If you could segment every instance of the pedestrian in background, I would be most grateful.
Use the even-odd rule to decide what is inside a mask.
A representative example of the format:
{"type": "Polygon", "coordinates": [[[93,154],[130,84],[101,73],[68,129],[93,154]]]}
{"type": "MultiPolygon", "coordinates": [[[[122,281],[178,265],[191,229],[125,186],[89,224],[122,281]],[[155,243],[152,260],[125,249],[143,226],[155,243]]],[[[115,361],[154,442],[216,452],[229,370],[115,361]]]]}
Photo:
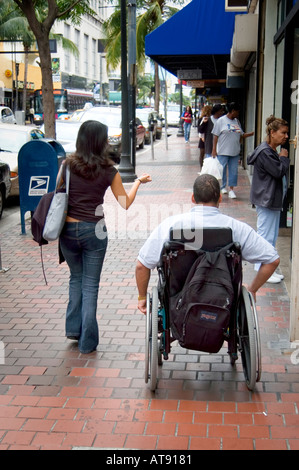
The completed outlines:
{"type": "MultiPolygon", "coordinates": [[[[251,203],[256,206],[257,216],[257,232],[270,243],[275,247],[279,231],[280,216],[283,205],[283,201],[286,194],[287,188],[286,176],[288,172],[290,162],[288,156],[288,151],[283,147],[278,155],[277,147],[285,144],[288,138],[288,123],[284,120],[271,115],[266,121],[266,141],[259,145],[247,159],[247,163],[254,166],[250,197],[251,203]]],[[[278,283],[283,279],[283,276],[275,272],[267,282],[278,283]]],[[[255,269],[259,270],[259,265],[255,265],[255,269]]]]}
{"type": "Polygon", "coordinates": [[[206,105],[202,108],[198,122],[199,144],[198,142],[199,154],[199,161],[200,169],[202,169],[205,152],[205,134],[204,130],[206,129],[206,125],[211,115],[212,106],[208,105],[206,105]]]}
{"type": "Polygon", "coordinates": [[[254,135],[254,133],[244,133],[244,132],[238,119],[240,110],[240,106],[234,102],[227,105],[227,114],[218,119],[213,129],[213,146],[212,155],[214,158],[217,154],[219,160],[223,167],[223,177],[221,189],[222,194],[228,194],[229,198],[235,199],[236,195],[233,188],[237,186],[238,178],[238,164],[240,156],[240,141],[241,137],[246,138],[254,135]],[[227,172],[228,174],[228,178],[229,194],[226,188],[227,182],[227,172]]]}
{"type": "Polygon", "coordinates": [[[224,114],[224,110],[223,105],[219,104],[215,104],[211,109],[210,116],[208,117],[204,117],[201,121],[198,126],[198,131],[204,143],[204,158],[208,158],[212,156],[213,142],[213,135],[212,133],[214,126],[219,118],[224,114]]]}
{"type": "Polygon", "coordinates": [[[188,105],[185,110],[183,114],[182,113],[182,118],[184,122],[183,127],[184,125],[184,131],[185,143],[189,143],[191,126],[193,117],[192,114],[192,110],[190,106],[188,105]]]}
{"type": "Polygon", "coordinates": [[[66,313],[66,335],[69,339],[78,340],[78,346],[81,353],[89,353],[95,350],[99,341],[98,325],[96,317],[99,285],[101,272],[107,247],[108,239],[102,207],[106,190],[110,187],[115,198],[124,209],[128,209],[133,202],[140,184],[151,181],[150,175],[145,174],[135,180],[128,194],[124,189],[120,175],[108,155],[108,127],[97,121],[86,121],[81,126],[78,133],[75,153],[67,158],[62,168],[62,177],[65,182],[65,169],[68,164],[70,171],[69,202],[66,222],[60,237],[60,248],[70,270],[69,291],[69,300],[66,313]]]}

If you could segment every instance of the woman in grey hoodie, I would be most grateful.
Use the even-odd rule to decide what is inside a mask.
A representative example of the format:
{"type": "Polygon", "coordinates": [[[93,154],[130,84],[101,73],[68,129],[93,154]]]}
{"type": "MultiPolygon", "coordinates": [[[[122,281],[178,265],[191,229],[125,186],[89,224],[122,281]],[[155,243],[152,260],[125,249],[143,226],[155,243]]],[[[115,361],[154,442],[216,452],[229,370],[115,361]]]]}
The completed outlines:
{"type": "MultiPolygon", "coordinates": [[[[250,197],[251,203],[256,206],[257,214],[257,232],[275,247],[279,229],[280,215],[283,206],[283,202],[286,192],[286,176],[288,172],[289,164],[288,151],[283,147],[278,155],[277,147],[285,144],[288,138],[288,123],[282,119],[271,116],[266,121],[266,141],[259,145],[247,159],[247,163],[254,166],[250,197]]],[[[267,282],[278,283],[284,278],[275,272],[267,282]]],[[[255,269],[259,269],[258,265],[255,269]]]]}

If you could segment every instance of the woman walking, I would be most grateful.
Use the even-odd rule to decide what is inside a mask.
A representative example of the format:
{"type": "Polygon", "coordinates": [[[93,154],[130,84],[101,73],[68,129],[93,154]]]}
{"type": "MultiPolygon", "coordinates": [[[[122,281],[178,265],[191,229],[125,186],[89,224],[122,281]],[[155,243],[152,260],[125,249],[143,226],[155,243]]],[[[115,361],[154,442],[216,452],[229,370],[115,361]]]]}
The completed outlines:
{"type": "Polygon", "coordinates": [[[185,143],[189,143],[191,126],[192,122],[192,110],[190,106],[188,105],[185,110],[185,111],[182,116],[182,118],[184,122],[184,131],[185,143]]]}
{"type": "MultiPolygon", "coordinates": [[[[266,121],[266,141],[259,145],[247,159],[247,163],[254,166],[250,197],[251,203],[256,206],[257,216],[257,232],[275,247],[279,230],[280,216],[283,205],[283,201],[287,190],[286,176],[288,172],[289,164],[288,151],[283,147],[278,155],[277,149],[280,145],[284,145],[288,138],[288,123],[282,119],[271,116],[266,121]]],[[[281,281],[284,277],[274,272],[267,282],[276,283],[281,281]]],[[[260,269],[257,264],[254,269],[260,269]]]]}
{"type": "Polygon", "coordinates": [[[69,165],[70,173],[69,202],[66,222],[60,237],[60,249],[70,269],[69,292],[69,300],[66,313],[66,336],[70,339],[77,340],[80,352],[89,353],[95,350],[99,341],[98,326],[96,316],[99,285],[101,272],[107,247],[108,239],[102,207],[106,190],[110,187],[115,197],[121,206],[128,209],[133,202],[140,184],[151,181],[150,175],[145,174],[136,180],[128,194],[126,192],[123,186],[120,175],[108,155],[108,127],[97,121],[87,121],[81,125],[78,134],[75,153],[67,158],[62,168],[62,176],[65,181],[65,166],[69,165]]]}

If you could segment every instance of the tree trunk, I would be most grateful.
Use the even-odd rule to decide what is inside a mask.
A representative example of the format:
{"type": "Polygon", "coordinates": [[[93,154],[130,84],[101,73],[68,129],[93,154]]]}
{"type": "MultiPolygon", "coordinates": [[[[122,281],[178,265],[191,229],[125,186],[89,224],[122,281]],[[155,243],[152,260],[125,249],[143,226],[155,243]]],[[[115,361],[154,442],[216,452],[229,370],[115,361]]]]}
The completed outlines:
{"type": "Polygon", "coordinates": [[[46,35],[36,38],[38,46],[40,60],[42,79],[42,89],[43,105],[44,115],[45,137],[56,139],[55,122],[55,110],[53,90],[52,70],[51,53],[50,54],[49,37],[46,35]]]}
{"type": "Polygon", "coordinates": [[[50,48],[49,41],[49,37],[50,31],[57,16],[58,8],[55,0],[48,0],[48,4],[49,10],[47,19],[42,23],[39,22],[35,13],[35,2],[32,0],[14,0],[21,9],[25,15],[32,31],[35,36],[37,42],[39,53],[42,77],[42,90],[44,115],[45,135],[48,138],[56,138],[55,123],[55,111],[53,89],[52,69],[50,48]]]}

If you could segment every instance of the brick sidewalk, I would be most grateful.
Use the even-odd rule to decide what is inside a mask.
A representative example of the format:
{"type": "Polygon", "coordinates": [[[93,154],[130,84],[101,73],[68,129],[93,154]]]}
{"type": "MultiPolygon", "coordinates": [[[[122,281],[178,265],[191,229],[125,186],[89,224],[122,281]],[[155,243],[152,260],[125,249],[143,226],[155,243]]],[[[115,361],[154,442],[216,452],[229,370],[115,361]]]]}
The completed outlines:
{"type": "MultiPolygon", "coordinates": [[[[173,346],[170,357],[159,370],[158,388],[153,394],[144,381],[144,342],[145,318],[136,310],[135,259],[146,233],[157,221],[157,206],[161,211],[161,217],[169,211],[178,211],[190,205],[191,189],[198,170],[197,138],[194,128],[190,146],[174,134],[169,139],[167,152],[163,139],[155,149],[155,160],[151,160],[151,151],[137,152],[137,174],[147,170],[153,177],[152,184],[141,187],[134,205],[127,213],[118,211],[110,191],[105,201],[110,240],[101,281],[98,310],[100,344],[97,351],[88,355],[80,354],[75,343],[67,340],[64,335],[64,320],[67,301],[68,271],[66,264],[58,266],[57,243],[44,247],[44,258],[48,287],[44,282],[41,269],[39,247],[32,241],[28,221],[25,236],[20,236],[20,225],[1,234],[2,265],[11,269],[0,275],[0,340],[4,346],[5,359],[0,368],[0,449],[64,449],[81,448],[158,450],[235,449],[299,449],[299,366],[288,341],[289,313],[289,299],[284,283],[277,285],[266,284],[260,291],[257,300],[262,346],[262,378],[253,394],[245,386],[240,358],[235,368],[231,367],[225,349],[216,355],[202,354],[173,346]]],[[[225,199],[221,207],[224,212],[255,226],[255,212],[249,204],[249,183],[246,172],[240,168],[236,200],[225,199]]],[[[253,267],[244,265],[244,283],[248,282],[253,274],[253,267]]],[[[150,281],[152,286],[157,282],[155,273],[150,281]]]]}

